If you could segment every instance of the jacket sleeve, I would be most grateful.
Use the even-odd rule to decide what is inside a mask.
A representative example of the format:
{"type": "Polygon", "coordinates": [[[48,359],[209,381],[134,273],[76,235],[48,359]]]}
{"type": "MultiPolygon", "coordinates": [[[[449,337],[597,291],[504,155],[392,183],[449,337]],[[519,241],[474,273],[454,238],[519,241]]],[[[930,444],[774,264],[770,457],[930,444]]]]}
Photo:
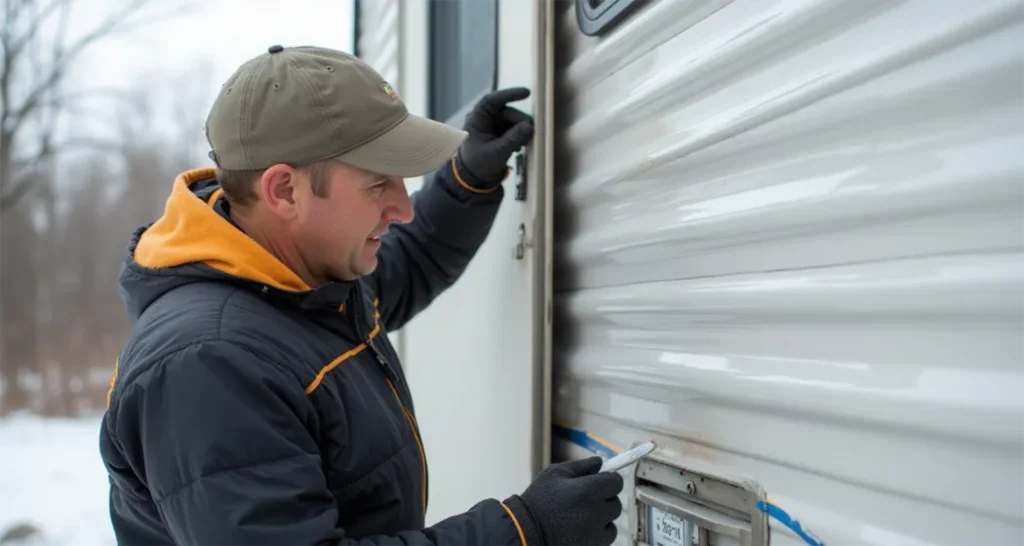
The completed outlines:
{"type": "Polygon", "coordinates": [[[131,467],[140,472],[175,543],[203,545],[240,544],[341,544],[345,545],[524,544],[513,515],[497,499],[484,500],[468,511],[425,529],[412,529],[394,536],[352,537],[337,525],[340,510],[328,488],[314,435],[317,425],[317,413],[297,376],[240,346],[226,342],[197,343],[172,354],[125,386],[116,402],[115,437],[125,453],[131,467]]]}
{"type": "Polygon", "coordinates": [[[488,235],[496,217],[505,190],[501,185],[489,190],[482,190],[471,187],[475,182],[464,168],[458,166],[454,158],[427,178],[422,188],[413,194],[414,219],[407,224],[397,224],[383,237],[376,270],[370,276],[371,284],[379,300],[379,307],[384,327],[391,331],[398,330],[458,279],[488,235]]]}

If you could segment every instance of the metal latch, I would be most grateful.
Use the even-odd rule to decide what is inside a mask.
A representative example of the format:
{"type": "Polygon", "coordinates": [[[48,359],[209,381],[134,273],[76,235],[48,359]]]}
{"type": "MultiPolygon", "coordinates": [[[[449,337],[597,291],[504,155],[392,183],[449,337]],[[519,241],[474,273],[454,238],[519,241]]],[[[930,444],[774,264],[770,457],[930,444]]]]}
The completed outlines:
{"type": "Polygon", "coordinates": [[[531,246],[530,242],[527,240],[525,224],[521,223],[518,229],[518,242],[514,248],[514,256],[516,260],[521,260],[525,257],[525,249],[531,246]]]}
{"type": "Polygon", "coordinates": [[[705,546],[720,544],[730,544],[736,546],[757,546],[769,544],[769,531],[767,515],[758,508],[758,503],[766,499],[766,494],[761,485],[749,477],[725,474],[723,469],[698,460],[654,453],[639,462],[633,476],[634,482],[629,506],[630,544],[646,546],[668,545],[705,546]]]}
{"type": "Polygon", "coordinates": [[[527,191],[526,151],[515,154],[515,172],[516,176],[515,193],[515,200],[520,201],[526,201],[527,191]]]}

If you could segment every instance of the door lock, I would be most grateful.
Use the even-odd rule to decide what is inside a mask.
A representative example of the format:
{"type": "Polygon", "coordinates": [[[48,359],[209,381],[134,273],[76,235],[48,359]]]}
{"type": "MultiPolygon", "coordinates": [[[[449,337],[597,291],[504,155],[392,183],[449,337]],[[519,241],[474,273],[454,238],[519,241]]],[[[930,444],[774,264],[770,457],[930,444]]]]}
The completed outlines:
{"type": "Polygon", "coordinates": [[[521,223],[518,229],[518,241],[514,248],[514,256],[516,260],[521,260],[524,258],[526,249],[532,246],[530,241],[527,239],[525,224],[521,223]]]}
{"type": "Polygon", "coordinates": [[[516,176],[515,191],[515,201],[525,201],[527,196],[527,156],[525,150],[515,154],[515,172],[516,176]]]}

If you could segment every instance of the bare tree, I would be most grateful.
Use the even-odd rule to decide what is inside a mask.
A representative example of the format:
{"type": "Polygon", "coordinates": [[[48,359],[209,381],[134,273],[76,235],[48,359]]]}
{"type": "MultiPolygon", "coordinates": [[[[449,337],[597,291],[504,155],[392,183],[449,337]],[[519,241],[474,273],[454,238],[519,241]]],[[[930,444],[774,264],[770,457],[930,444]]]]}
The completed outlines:
{"type": "Polygon", "coordinates": [[[110,12],[98,11],[95,0],[4,0],[0,36],[0,259],[0,415],[24,409],[51,414],[68,414],[102,403],[107,371],[127,326],[117,289],[117,275],[127,236],[143,219],[151,220],[165,198],[174,169],[181,169],[180,160],[168,162],[161,154],[171,151],[179,159],[181,142],[139,138],[157,114],[135,103],[136,92],[126,89],[73,87],[72,70],[82,65],[82,53],[104,38],[169,18],[148,8],[158,3],[168,9],[186,7],[195,0],[105,0],[110,12]],[[88,139],[68,139],[62,123],[84,119],[86,98],[113,97],[115,109],[106,111],[116,127],[131,112],[136,118],[135,130],[114,134],[103,141],[86,132],[88,139]],[[58,190],[58,163],[76,173],[74,183],[58,190]],[[112,179],[124,184],[128,190],[110,197],[112,179]],[[67,153],[75,149],[87,152],[69,166],[67,153]],[[124,164],[127,173],[116,172],[116,164],[124,164]],[[96,19],[96,25],[83,29],[83,23],[96,19]],[[88,17],[83,22],[74,7],[88,17]]]}
{"type": "MultiPolygon", "coordinates": [[[[47,416],[68,416],[102,409],[113,363],[131,325],[119,293],[118,279],[126,245],[133,230],[160,216],[175,175],[194,165],[189,158],[203,141],[200,120],[207,99],[200,90],[209,87],[199,83],[172,101],[164,100],[159,86],[143,81],[138,88],[125,90],[129,100],[118,103],[112,115],[118,120],[118,151],[81,154],[61,161],[62,168],[76,173],[75,182],[59,195],[63,207],[55,207],[51,181],[37,180],[31,202],[35,207],[17,206],[0,216],[0,252],[4,257],[0,286],[4,304],[0,308],[0,354],[3,358],[0,377],[6,386],[0,398],[0,417],[12,411],[26,410],[47,416]],[[183,120],[181,133],[152,131],[158,120],[171,116],[183,120]],[[54,218],[44,229],[34,229],[26,216],[48,208],[47,218],[54,218]]],[[[164,81],[167,76],[150,80],[164,81]]]]}
{"type": "Polygon", "coordinates": [[[42,164],[69,149],[108,145],[94,139],[58,140],[57,128],[62,115],[83,99],[102,95],[117,96],[118,90],[104,88],[63,90],[65,78],[76,59],[91,46],[112,34],[138,28],[149,22],[161,20],[161,15],[143,13],[143,8],[155,0],[128,0],[86,31],[76,35],[69,32],[73,9],[77,3],[84,9],[88,2],[72,0],[4,0],[3,27],[0,31],[0,47],[2,51],[2,65],[0,69],[0,213],[18,203],[39,177],[31,175],[42,164]],[[31,119],[36,121],[31,136],[26,130],[31,119]],[[49,37],[44,34],[47,27],[53,32],[49,37]]]}
{"type": "Polygon", "coordinates": [[[24,206],[0,214],[0,253],[2,253],[3,273],[0,277],[0,296],[2,300],[0,307],[0,377],[3,386],[0,390],[0,417],[12,411],[29,407],[31,402],[30,393],[38,356],[39,334],[38,284],[35,277],[39,267],[39,236],[32,224],[29,213],[24,206]]]}

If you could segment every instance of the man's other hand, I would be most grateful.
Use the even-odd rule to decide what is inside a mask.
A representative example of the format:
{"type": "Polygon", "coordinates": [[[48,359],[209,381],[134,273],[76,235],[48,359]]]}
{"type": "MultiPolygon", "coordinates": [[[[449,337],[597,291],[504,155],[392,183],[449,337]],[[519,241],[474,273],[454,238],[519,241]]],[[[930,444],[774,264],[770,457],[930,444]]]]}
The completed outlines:
{"type": "Polygon", "coordinates": [[[506,105],[510,102],[522,100],[530,96],[530,92],[527,88],[517,87],[495,91],[481,98],[466,118],[464,129],[468,132],[468,136],[458,152],[462,165],[469,173],[470,177],[485,189],[496,186],[506,178],[509,172],[507,163],[512,154],[527,144],[533,136],[534,130],[533,117],[519,110],[506,105]]]}

